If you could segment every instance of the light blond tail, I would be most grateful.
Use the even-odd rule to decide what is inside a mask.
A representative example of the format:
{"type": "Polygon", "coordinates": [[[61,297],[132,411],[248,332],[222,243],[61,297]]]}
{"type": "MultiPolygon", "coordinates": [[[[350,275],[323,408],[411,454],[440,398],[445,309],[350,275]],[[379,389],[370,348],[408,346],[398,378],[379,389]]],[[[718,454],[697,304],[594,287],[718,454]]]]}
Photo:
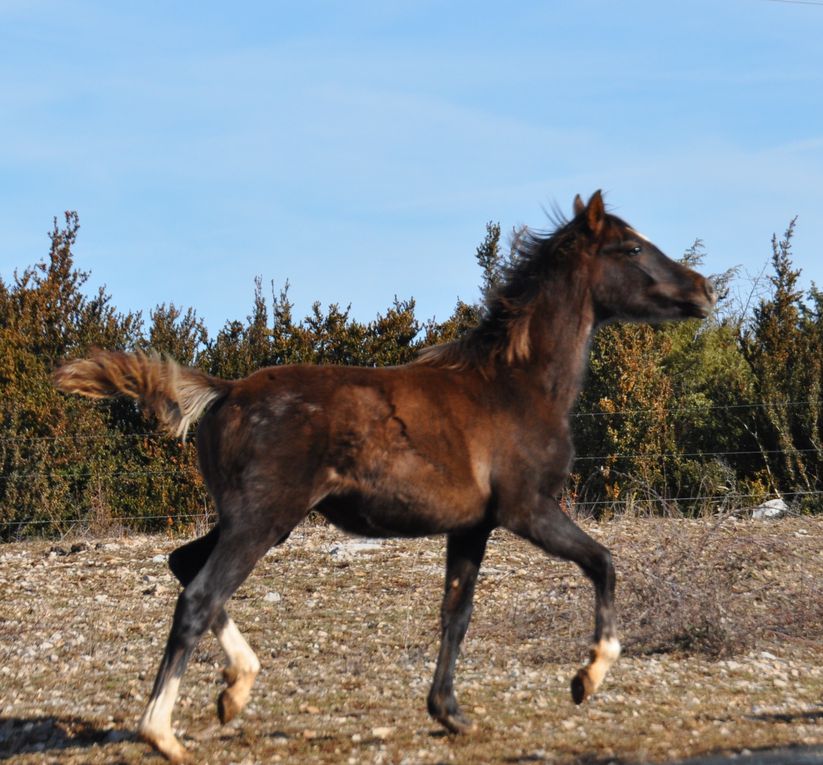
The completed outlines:
{"type": "Polygon", "coordinates": [[[142,408],[154,415],[166,432],[177,437],[185,437],[190,426],[213,401],[225,395],[232,383],[213,377],[199,370],[182,366],[170,358],[163,358],[158,354],[131,353],[96,350],[90,357],[67,362],[56,370],[53,377],[56,387],[67,393],[75,393],[92,398],[103,398],[124,395],[138,400],[142,408]]]}

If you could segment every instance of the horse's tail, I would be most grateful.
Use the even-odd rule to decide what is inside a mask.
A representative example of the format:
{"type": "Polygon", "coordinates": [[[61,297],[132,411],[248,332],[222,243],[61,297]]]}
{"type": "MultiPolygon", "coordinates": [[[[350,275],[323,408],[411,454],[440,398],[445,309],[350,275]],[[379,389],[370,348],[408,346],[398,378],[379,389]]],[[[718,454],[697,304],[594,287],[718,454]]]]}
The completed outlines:
{"type": "Polygon", "coordinates": [[[185,437],[191,423],[214,402],[227,394],[233,383],[209,375],[199,370],[182,366],[170,358],[163,358],[158,354],[130,353],[95,350],[89,358],[70,361],[59,367],[54,373],[53,379],[56,386],[63,391],[97,399],[123,395],[136,399],[143,409],[153,414],[166,432],[177,437],[185,437]]]}

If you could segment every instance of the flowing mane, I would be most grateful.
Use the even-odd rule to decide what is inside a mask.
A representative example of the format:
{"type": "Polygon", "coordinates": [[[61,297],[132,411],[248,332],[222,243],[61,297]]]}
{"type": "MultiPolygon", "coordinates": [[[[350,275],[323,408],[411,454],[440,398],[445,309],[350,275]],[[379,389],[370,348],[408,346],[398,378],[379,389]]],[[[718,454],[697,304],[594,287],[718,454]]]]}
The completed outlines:
{"type": "Polygon", "coordinates": [[[503,278],[487,297],[480,322],[459,339],[423,349],[413,363],[441,368],[454,369],[476,368],[488,375],[498,362],[510,366],[529,362],[532,352],[530,335],[532,319],[536,311],[542,306],[547,284],[568,271],[569,259],[575,257],[575,245],[578,235],[585,224],[579,215],[568,221],[558,214],[554,218],[557,228],[548,235],[526,229],[515,239],[513,258],[502,274],[503,278]]]}

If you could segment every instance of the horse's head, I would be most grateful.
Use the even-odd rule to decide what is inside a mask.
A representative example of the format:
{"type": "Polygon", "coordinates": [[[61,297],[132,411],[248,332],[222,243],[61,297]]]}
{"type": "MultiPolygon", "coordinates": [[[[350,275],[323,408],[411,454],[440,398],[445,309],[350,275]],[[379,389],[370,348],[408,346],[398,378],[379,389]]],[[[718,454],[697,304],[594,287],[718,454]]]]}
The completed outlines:
{"type": "Polygon", "coordinates": [[[579,195],[574,202],[575,226],[584,240],[589,281],[597,322],[603,322],[615,319],[633,321],[657,321],[695,317],[706,318],[717,301],[717,294],[712,284],[704,276],[670,259],[645,237],[619,218],[606,212],[602,197],[598,190],[585,205],[579,195]]]}

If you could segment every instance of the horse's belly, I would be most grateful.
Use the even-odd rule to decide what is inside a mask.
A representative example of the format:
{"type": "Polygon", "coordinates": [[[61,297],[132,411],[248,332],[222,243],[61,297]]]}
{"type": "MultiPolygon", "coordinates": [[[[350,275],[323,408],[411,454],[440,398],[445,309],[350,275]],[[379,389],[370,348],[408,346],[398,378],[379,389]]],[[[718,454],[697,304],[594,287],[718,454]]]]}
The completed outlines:
{"type": "Polygon", "coordinates": [[[348,532],[368,536],[420,536],[444,533],[473,526],[484,518],[484,507],[478,492],[467,492],[465,496],[455,496],[455,492],[446,490],[439,494],[432,486],[420,485],[390,492],[351,488],[332,492],[314,508],[331,522],[348,532]]]}

